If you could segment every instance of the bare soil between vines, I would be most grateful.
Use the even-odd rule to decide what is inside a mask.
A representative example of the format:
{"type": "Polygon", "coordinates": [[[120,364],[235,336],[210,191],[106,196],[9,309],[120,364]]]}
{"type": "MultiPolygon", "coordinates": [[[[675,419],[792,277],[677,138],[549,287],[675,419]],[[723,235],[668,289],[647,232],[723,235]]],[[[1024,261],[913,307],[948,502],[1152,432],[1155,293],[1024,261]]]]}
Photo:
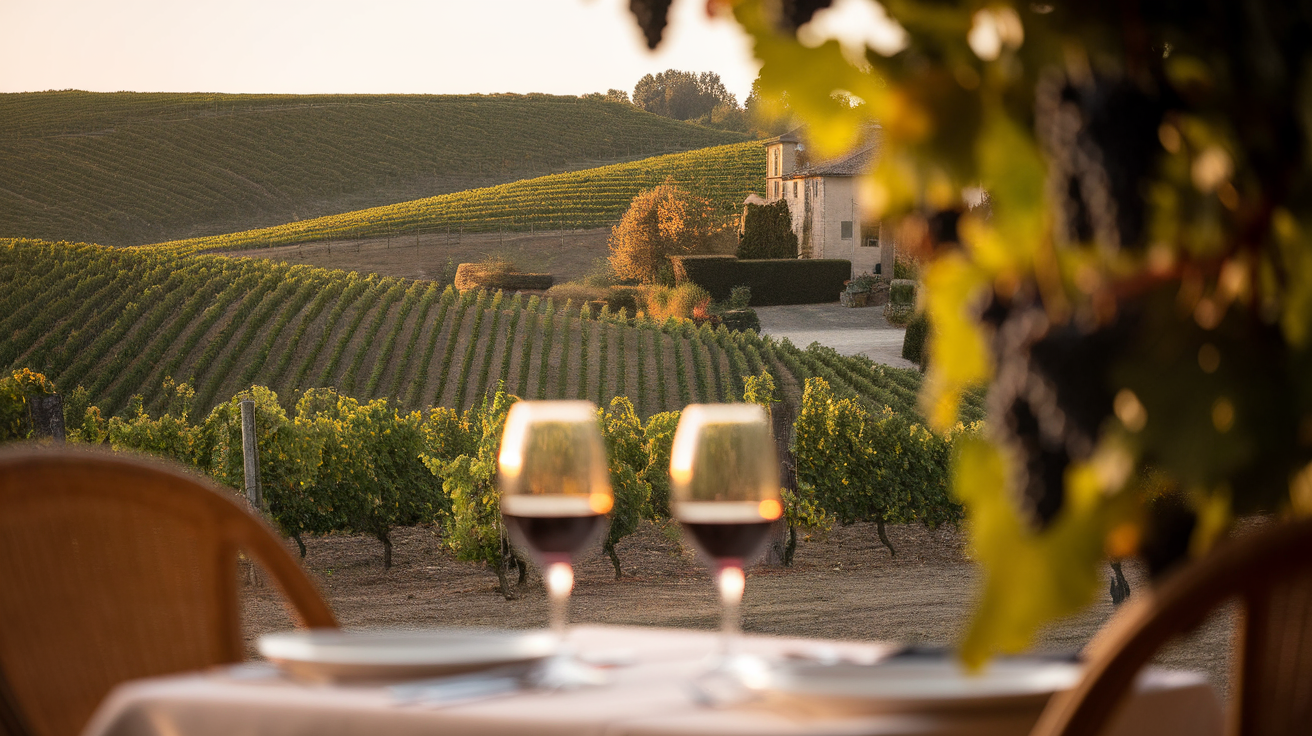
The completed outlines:
{"type": "MultiPolygon", "coordinates": [[[[889,526],[889,536],[898,553],[894,557],[879,543],[872,524],[854,524],[799,542],[793,567],[757,567],[749,571],[742,622],[747,633],[951,645],[969,623],[981,573],[966,553],[963,532],[953,527],[889,526]]],[[[519,599],[507,601],[498,592],[495,574],[480,564],[457,561],[443,546],[437,526],[395,529],[393,567],[383,570],[382,544],[370,536],[337,534],[306,540],[308,552],[304,563],[345,628],[484,627],[529,628],[547,625],[547,602],[539,579],[534,574],[519,599]]],[[[611,563],[598,548],[586,554],[576,567],[576,583],[570,614],[573,622],[711,629],[719,625],[718,602],[707,571],[673,526],[647,524],[618,545],[625,576],[616,581],[611,563]]],[[[1194,633],[1168,648],[1157,660],[1163,666],[1204,671],[1224,694],[1229,653],[1231,611],[1222,611],[1194,633]]],[[[1090,609],[1045,631],[1035,648],[1047,651],[1076,651],[1083,647],[1115,612],[1104,587],[1090,609]]],[[[257,581],[244,587],[244,622],[248,648],[261,633],[289,628],[292,622],[271,585],[257,581]]],[[[1131,560],[1124,566],[1135,594],[1146,589],[1142,568],[1131,560]]]]}

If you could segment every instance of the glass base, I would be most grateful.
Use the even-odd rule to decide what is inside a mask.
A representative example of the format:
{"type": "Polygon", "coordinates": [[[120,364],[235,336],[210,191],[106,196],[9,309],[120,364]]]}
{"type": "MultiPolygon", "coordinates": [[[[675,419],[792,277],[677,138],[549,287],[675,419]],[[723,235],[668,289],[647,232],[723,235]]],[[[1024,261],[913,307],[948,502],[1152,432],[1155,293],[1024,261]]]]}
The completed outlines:
{"type": "Polygon", "coordinates": [[[602,668],[588,664],[577,659],[570,650],[563,646],[558,653],[544,662],[535,675],[534,683],[537,687],[550,690],[567,690],[607,684],[610,678],[602,668]]]}
{"type": "Polygon", "coordinates": [[[768,684],[770,665],[768,661],[756,655],[736,653],[730,654],[718,653],[708,657],[706,670],[691,682],[694,699],[704,705],[715,707],[732,705],[755,699],[760,690],[768,684]]]}

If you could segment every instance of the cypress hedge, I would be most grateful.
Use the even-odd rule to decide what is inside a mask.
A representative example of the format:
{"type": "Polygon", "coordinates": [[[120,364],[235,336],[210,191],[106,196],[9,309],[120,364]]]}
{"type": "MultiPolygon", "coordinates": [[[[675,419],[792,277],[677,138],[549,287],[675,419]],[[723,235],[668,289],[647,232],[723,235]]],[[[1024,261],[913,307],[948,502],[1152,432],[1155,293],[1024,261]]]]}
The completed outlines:
{"type": "Polygon", "coordinates": [[[676,282],[690,281],[706,289],[715,300],[726,300],[735,286],[748,286],[751,291],[751,306],[824,303],[837,301],[846,281],[851,278],[851,261],[838,259],[741,260],[735,256],[671,256],[676,282]]]}

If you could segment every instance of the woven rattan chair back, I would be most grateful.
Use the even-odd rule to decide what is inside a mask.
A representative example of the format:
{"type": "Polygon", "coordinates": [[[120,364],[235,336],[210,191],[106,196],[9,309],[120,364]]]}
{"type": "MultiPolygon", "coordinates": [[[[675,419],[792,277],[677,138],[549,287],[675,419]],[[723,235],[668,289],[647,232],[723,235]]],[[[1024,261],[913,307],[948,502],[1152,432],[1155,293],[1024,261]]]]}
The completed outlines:
{"type": "Polygon", "coordinates": [[[15,446],[0,451],[0,666],[0,683],[7,682],[21,722],[36,736],[76,736],[112,685],[128,680],[243,660],[238,593],[238,550],[258,562],[284,592],[294,613],[308,627],[335,627],[334,617],[315,587],[268,527],[237,502],[233,494],[182,470],[140,458],[62,447],[15,446]]]}
{"type": "Polygon", "coordinates": [[[1156,589],[1138,594],[1088,647],[1089,669],[1081,683],[1072,691],[1054,696],[1030,736],[1094,736],[1102,731],[1142,667],[1171,637],[1194,629],[1212,610],[1232,599],[1240,602],[1231,688],[1230,733],[1242,736],[1305,736],[1312,733],[1312,520],[1276,524],[1230,541],[1170,576],[1156,589]]]}

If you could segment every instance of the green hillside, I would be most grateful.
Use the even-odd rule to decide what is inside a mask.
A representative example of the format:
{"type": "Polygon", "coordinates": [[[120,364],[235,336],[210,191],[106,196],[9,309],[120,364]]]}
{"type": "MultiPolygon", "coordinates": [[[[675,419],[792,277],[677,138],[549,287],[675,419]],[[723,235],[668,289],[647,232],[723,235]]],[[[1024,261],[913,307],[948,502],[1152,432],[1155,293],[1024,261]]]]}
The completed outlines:
{"type": "MultiPolygon", "coordinates": [[[[604,405],[614,395],[629,396],[643,416],[697,402],[739,399],[743,376],[769,370],[793,403],[804,379],[814,375],[826,378],[838,394],[912,413],[921,374],[883,366],[818,347],[804,350],[747,333],[637,320],[584,318],[572,308],[520,296],[441,290],[432,282],[384,278],[249,259],[203,256],[179,259],[149,251],[24,240],[0,241],[0,280],[12,287],[0,294],[0,368],[27,367],[43,373],[64,390],[85,386],[92,402],[109,413],[124,413],[133,394],[162,402],[165,377],[193,383],[198,415],[252,384],[267,385],[289,400],[298,389],[331,386],[357,398],[392,397],[406,407],[471,407],[503,380],[512,392],[528,398],[587,398],[604,405]]],[[[980,418],[977,400],[965,418],[980,418]]]]}
{"type": "Polygon", "coordinates": [[[391,234],[443,231],[477,231],[584,228],[615,224],[638,192],[670,180],[711,201],[726,221],[736,213],[749,192],[764,192],[765,156],[759,143],[747,142],[653,157],[637,161],[547,176],[248,231],[163,243],[151,247],[182,254],[211,249],[236,250],[345,238],[379,237],[391,234]]]}
{"type": "Polygon", "coordinates": [[[628,105],[544,95],[440,96],[333,96],[109,93],[61,92],[0,94],[0,237],[32,237],[130,245],[243,230],[612,162],[741,141],[745,137],[655,116],[628,105]]]}

